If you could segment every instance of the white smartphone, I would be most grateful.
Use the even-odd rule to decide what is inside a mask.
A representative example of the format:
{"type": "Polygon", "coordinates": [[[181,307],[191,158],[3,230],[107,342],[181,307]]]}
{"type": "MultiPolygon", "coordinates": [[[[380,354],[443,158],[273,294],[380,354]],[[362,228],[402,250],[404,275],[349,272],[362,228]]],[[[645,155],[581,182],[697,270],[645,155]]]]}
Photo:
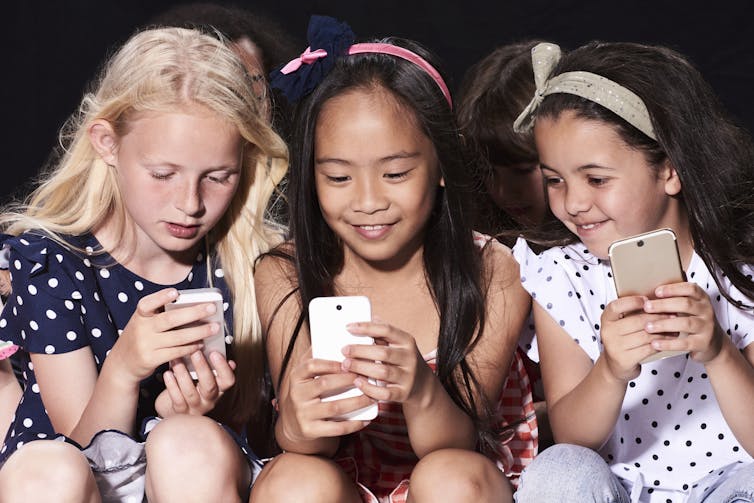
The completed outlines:
{"type": "MultiPolygon", "coordinates": [[[[211,352],[217,352],[226,357],[223,300],[221,291],[216,288],[200,288],[196,289],[179,290],[179,294],[175,301],[164,306],[166,311],[192,306],[197,304],[210,303],[214,303],[216,307],[215,313],[201,320],[198,324],[214,322],[219,324],[220,330],[212,336],[204,339],[204,345],[203,352],[209,363],[209,356],[211,352]]],[[[197,379],[197,375],[193,365],[188,357],[184,357],[184,361],[193,379],[197,379]]],[[[192,324],[188,326],[193,326],[196,324],[192,324]]]]}
{"type": "MultiPolygon", "coordinates": [[[[608,250],[616,291],[619,297],[638,295],[645,296],[651,299],[655,299],[654,290],[661,285],[682,282],[686,281],[680,258],[675,233],[670,229],[659,229],[649,232],[619,240],[611,244],[608,250]]],[[[640,362],[645,363],[686,353],[686,351],[660,351],[640,362]]],[[[678,337],[686,337],[686,333],[679,333],[678,337]]]]}
{"type": "MultiPolygon", "coordinates": [[[[333,297],[319,297],[311,300],[308,307],[310,335],[313,358],[337,361],[343,361],[344,357],[342,350],[345,345],[364,344],[373,344],[374,340],[370,337],[355,336],[348,332],[345,327],[349,323],[371,321],[371,307],[369,299],[364,296],[335,296],[333,297]]],[[[378,407],[376,403],[368,406],[330,419],[337,420],[373,420],[377,415],[378,407]]],[[[322,398],[323,402],[359,396],[363,394],[358,388],[352,387],[346,391],[322,398]]]]}

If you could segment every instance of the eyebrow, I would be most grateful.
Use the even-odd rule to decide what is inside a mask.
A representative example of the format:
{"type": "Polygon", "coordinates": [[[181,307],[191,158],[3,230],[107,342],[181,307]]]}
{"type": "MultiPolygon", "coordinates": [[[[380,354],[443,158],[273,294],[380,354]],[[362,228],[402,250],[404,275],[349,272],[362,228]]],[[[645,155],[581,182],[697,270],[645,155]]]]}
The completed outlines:
{"type": "MultiPolygon", "coordinates": [[[[383,157],[377,160],[377,164],[385,164],[396,160],[411,159],[421,156],[419,152],[409,152],[402,151],[383,157]]],[[[320,157],[315,159],[315,164],[332,163],[342,165],[351,165],[351,162],[347,160],[334,157],[320,157]]]]}
{"type": "MultiPolygon", "coordinates": [[[[589,163],[591,164],[586,164],[578,167],[576,171],[585,171],[591,169],[603,169],[613,171],[617,169],[613,167],[589,163]]],[[[541,169],[545,170],[544,169],[556,172],[559,172],[554,168],[549,166],[541,162],[539,164],[541,169]]]]}

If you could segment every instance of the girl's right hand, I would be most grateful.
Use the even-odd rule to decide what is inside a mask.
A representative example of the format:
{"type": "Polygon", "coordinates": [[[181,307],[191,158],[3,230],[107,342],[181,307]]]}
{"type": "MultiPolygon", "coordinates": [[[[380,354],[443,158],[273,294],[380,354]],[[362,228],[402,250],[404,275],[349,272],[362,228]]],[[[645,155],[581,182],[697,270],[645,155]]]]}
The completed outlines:
{"type": "Polygon", "coordinates": [[[353,420],[339,421],[328,419],[366,407],[375,402],[365,395],[332,401],[322,401],[320,397],[325,397],[352,387],[358,375],[343,371],[339,362],[310,358],[304,360],[290,371],[286,378],[287,383],[283,383],[283,389],[287,389],[289,393],[283,393],[279,402],[279,426],[289,441],[309,441],[327,437],[338,437],[358,431],[365,427],[370,421],[353,420]]]}
{"type": "Polygon", "coordinates": [[[164,312],[164,306],[177,298],[179,292],[174,288],[168,288],[144,297],[138,302],[136,310],[110,352],[106,361],[109,366],[118,365],[121,369],[120,375],[130,376],[135,384],[152,374],[158,366],[171,360],[177,359],[202,349],[202,340],[214,334],[221,328],[215,323],[203,324],[182,328],[178,328],[204,319],[216,309],[213,303],[202,304],[164,312]]]}
{"type": "Polygon", "coordinates": [[[616,299],[606,306],[601,317],[601,337],[604,348],[602,355],[610,372],[616,379],[626,382],[636,378],[640,374],[641,368],[640,361],[657,352],[650,343],[661,336],[645,332],[646,323],[667,317],[666,315],[646,314],[643,309],[647,297],[639,296],[629,296],[616,299]]]}

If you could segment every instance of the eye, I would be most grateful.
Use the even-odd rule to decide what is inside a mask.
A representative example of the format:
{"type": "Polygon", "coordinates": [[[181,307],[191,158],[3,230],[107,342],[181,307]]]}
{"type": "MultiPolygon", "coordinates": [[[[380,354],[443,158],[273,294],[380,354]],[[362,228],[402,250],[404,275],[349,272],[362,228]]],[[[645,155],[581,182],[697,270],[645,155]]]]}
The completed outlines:
{"type": "Polygon", "coordinates": [[[386,173],[385,172],[384,177],[390,180],[401,180],[407,178],[409,171],[401,171],[403,172],[391,173],[386,173]]]}
{"type": "Polygon", "coordinates": [[[216,172],[218,173],[213,173],[206,176],[206,179],[213,183],[222,184],[226,184],[230,182],[233,173],[227,172],[216,172]]]}
{"type": "Polygon", "coordinates": [[[155,179],[158,180],[168,180],[174,174],[171,172],[164,172],[150,171],[150,176],[155,179]]]}
{"type": "Polygon", "coordinates": [[[601,186],[605,184],[609,181],[609,179],[605,177],[589,176],[591,177],[588,177],[589,184],[595,186],[601,186]]]}
{"type": "Polygon", "coordinates": [[[545,184],[549,187],[553,187],[563,183],[564,181],[562,177],[556,176],[545,176],[545,184]]]}
{"type": "Polygon", "coordinates": [[[341,184],[346,182],[350,180],[350,176],[334,176],[326,175],[326,179],[330,182],[336,184],[341,184]]]}

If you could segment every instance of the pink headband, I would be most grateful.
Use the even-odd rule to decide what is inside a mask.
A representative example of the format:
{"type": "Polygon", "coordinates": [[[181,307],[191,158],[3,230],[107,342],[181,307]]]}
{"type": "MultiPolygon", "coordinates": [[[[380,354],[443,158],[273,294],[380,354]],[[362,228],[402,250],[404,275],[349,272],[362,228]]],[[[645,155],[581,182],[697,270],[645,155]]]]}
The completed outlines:
{"type": "MultiPolygon", "coordinates": [[[[440,89],[449,105],[452,109],[452,101],[450,93],[444,81],[438,71],[422,57],[415,53],[407,49],[390,44],[380,43],[358,43],[351,46],[348,51],[348,55],[364,53],[376,53],[387,54],[401,58],[410,62],[421,68],[433,79],[440,89]]],[[[286,75],[295,71],[303,64],[310,64],[318,59],[326,57],[329,54],[323,49],[318,49],[312,52],[309,46],[301,56],[292,60],[279,71],[286,75]]]]}

